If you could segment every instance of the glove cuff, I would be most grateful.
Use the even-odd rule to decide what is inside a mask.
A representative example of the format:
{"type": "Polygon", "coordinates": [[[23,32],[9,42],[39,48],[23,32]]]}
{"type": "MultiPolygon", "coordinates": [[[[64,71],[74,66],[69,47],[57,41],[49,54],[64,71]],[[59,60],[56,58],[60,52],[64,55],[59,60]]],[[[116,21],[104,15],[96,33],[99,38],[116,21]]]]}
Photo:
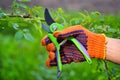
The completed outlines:
{"type": "MultiPolygon", "coordinates": [[[[99,58],[99,59],[105,59],[105,56],[106,56],[106,43],[107,41],[106,41],[106,38],[104,34],[96,34],[91,36],[88,36],[88,41],[87,44],[88,46],[87,46],[88,52],[90,55],[91,58],[99,58]]],[[[94,33],[93,33],[94,34],[94,33]]]]}

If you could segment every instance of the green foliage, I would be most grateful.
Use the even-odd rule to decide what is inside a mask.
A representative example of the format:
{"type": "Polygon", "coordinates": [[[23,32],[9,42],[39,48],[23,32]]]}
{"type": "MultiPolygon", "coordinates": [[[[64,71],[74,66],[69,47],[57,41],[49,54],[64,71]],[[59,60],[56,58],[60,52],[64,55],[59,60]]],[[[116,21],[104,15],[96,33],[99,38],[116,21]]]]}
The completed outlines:
{"type": "Polygon", "coordinates": [[[15,34],[15,38],[16,40],[20,40],[23,36],[23,32],[21,31],[17,31],[15,34]]]}
{"type": "MultiPolygon", "coordinates": [[[[47,57],[47,53],[45,49],[45,48],[40,45],[40,41],[47,33],[43,31],[41,27],[41,23],[44,22],[43,15],[44,10],[45,9],[40,6],[35,6],[32,8],[30,8],[21,2],[27,1],[31,1],[29,0],[19,0],[19,3],[15,0],[14,1],[11,7],[12,7],[12,11],[11,12],[7,12],[1,9],[0,10],[0,80],[57,80],[56,75],[56,68],[47,69],[45,66],[45,61],[47,57]]],[[[72,11],[67,12],[63,10],[61,9],[63,8],[58,8],[58,10],[51,10],[52,17],[56,20],[55,21],[59,23],[64,24],[65,28],[74,25],[82,25],[93,32],[99,33],[103,33],[110,37],[119,38],[120,38],[120,15],[104,15],[96,11],[90,13],[86,11],[80,12],[70,12],[72,11]]],[[[112,80],[116,80],[120,79],[120,66],[111,62],[93,59],[93,62],[90,66],[89,64],[85,62],[81,63],[73,63],[68,65],[64,65],[63,67],[63,71],[62,76],[63,80],[108,80],[106,79],[112,80]]]]}

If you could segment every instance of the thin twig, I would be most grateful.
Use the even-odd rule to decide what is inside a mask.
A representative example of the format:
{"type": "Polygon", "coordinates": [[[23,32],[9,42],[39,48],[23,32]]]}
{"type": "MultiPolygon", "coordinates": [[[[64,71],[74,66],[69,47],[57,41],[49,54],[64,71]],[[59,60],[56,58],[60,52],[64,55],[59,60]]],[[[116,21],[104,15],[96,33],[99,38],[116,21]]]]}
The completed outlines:
{"type": "Polygon", "coordinates": [[[109,72],[108,66],[106,61],[104,60],[105,69],[107,73],[108,77],[108,80],[112,80],[111,79],[109,72]]]}
{"type": "MultiPolygon", "coordinates": [[[[29,21],[34,21],[34,17],[33,17],[26,15],[13,15],[7,14],[5,15],[12,18],[13,17],[23,18],[29,21]]],[[[36,18],[39,20],[43,22],[45,22],[45,19],[40,18],[36,18]]],[[[1,21],[6,21],[8,19],[4,18],[0,18],[1,21]]]]}
{"type": "Polygon", "coordinates": [[[16,17],[29,18],[33,18],[29,15],[31,14],[22,15],[12,14],[6,14],[6,16],[11,17],[16,17]]]}

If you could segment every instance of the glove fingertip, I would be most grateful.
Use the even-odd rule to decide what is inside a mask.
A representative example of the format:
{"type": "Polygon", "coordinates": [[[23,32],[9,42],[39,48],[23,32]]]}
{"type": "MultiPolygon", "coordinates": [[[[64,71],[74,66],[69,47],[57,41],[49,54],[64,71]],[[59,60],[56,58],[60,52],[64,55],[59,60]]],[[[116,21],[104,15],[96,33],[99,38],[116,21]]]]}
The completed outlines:
{"type": "Polygon", "coordinates": [[[41,43],[42,46],[45,46],[46,45],[45,40],[42,40],[41,43]]]}
{"type": "Polygon", "coordinates": [[[53,52],[49,52],[49,56],[50,60],[54,60],[55,58],[55,53],[53,52]]]}
{"type": "Polygon", "coordinates": [[[44,40],[48,37],[46,35],[41,41],[42,46],[45,46],[46,44],[46,40],[44,40]]]}
{"type": "Polygon", "coordinates": [[[47,45],[46,48],[48,51],[55,51],[55,47],[53,43],[51,43],[47,45]]]}
{"type": "Polygon", "coordinates": [[[47,59],[46,64],[47,68],[48,68],[52,67],[50,65],[50,59],[47,59]]]}

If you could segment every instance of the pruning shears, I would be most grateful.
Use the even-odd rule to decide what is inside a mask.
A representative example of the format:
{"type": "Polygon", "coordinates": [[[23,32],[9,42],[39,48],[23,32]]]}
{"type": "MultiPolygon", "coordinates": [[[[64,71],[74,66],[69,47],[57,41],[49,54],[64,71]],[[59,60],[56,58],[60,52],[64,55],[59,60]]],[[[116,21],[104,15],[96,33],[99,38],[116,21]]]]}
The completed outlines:
{"type": "Polygon", "coordinates": [[[52,42],[55,46],[56,48],[55,54],[57,63],[57,71],[58,69],[57,75],[58,79],[60,77],[62,70],[62,64],[60,54],[60,46],[66,42],[68,40],[72,41],[77,48],[83,55],[88,63],[91,63],[92,62],[90,57],[89,56],[88,52],[86,50],[82,44],[75,38],[73,37],[69,37],[65,39],[60,43],[57,42],[57,38],[53,36],[53,33],[56,31],[65,29],[64,28],[64,26],[55,22],[50,15],[50,14],[47,8],[45,8],[45,10],[44,14],[45,20],[48,25],[47,27],[45,24],[42,24],[42,28],[46,31],[48,32],[48,37],[52,42]]]}

